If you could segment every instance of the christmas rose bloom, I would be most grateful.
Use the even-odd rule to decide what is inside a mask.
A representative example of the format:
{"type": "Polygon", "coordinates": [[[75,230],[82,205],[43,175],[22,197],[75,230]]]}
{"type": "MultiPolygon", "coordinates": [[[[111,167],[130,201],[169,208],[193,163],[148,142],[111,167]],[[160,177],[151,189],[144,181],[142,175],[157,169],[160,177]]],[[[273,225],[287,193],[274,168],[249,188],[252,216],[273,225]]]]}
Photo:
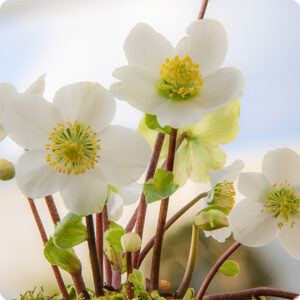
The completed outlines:
{"type": "Polygon", "coordinates": [[[263,159],[262,168],[262,173],[248,172],[250,173],[241,173],[239,178],[238,189],[246,198],[237,204],[234,208],[230,217],[235,239],[246,246],[257,247],[263,246],[275,238],[278,233],[281,244],[293,258],[300,260],[300,241],[299,237],[300,229],[300,155],[290,149],[285,148],[268,152],[263,159]]]}
{"type": "MultiPolygon", "coordinates": [[[[2,125],[3,113],[6,106],[6,105],[11,98],[15,97],[18,93],[16,89],[12,84],[6,83],[0,83],[0,141],[6,137],[6,133],[2,125]]],[[[27,94],[32,94],[43,95],[44,90],[45,86],[45,82],[44,79],[45,75],[43,75],[40,77],[26,89],[24,93],[27,94]]]]}
{"type": "Polygon", "coordinates": [[[227,36],[224,28],[218,21],[207,19],[192,22],[187,29],[187,36],[180,41],[175,48],[167,40],[148,25],[143,23],[137,24],[131,31],[124,42],[124,50],[129,65],[117,68],[112,75],[120,81],[110,87],[111,93],[118,98],[127,102],[138,109],[149,114],[156,115],[161,126],[169,125],[176,128],[192,124],[200,120],[202,114],[215,110],[229,102],[237,99],[242,95],[244,83],[243,73],[235,68],[229,67],[218,69],[224,60],[227,50],[227,36]]]}
{"type": "Polygon", "coordinates": [[[95,83],[81,82],[66,86],[57,91],[52,104],[46,101],[41,96],[24,94],[16,97],[7,105],[4,116],[4,126],[10,137],[21,146],[28,150],[20,158],[17,165],[17,182],[20,188],[25,195],[32,198],[39,198],[59,191],[67,207],[76,214],[85,215],[100,212],[107,198],[108,184],[117,185],[126,185],[136,181],[144,172],[151,154],[150,148],[142,137],[131,129],[115,125],[109,125],[115,114],[115,101],[103,87],[95,83]]]}
{"type": "MultiPolygon", "coordinates": [[[[212,206],[218,206],[226,209],[228,217],[234,206],[235,202],[235,192],[234,183],[237,179],[241,171],[244,167],[243,161],[239,160],[235,160],[231,165],[227,166],[215,171],[210,171],[211,185],[211,189],[208,195],[204,200],[207,207],[212,206]]],[[[229,226],[218,229],[211,231],[203,231],[207,237],[211,236],[220,242],[224,242],[231,234],[232,230],[230,222],[229,226]]]]}

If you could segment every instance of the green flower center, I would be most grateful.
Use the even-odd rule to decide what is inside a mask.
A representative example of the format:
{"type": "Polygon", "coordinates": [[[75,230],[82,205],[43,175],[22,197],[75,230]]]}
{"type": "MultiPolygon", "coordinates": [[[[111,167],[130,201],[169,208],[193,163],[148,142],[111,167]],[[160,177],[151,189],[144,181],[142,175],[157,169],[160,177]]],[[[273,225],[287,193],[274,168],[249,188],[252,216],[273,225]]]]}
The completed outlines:
{"type": "Polygon", "coordinates": [[[284,224],[288,222],[292,219],[291,227],[295,225],[294,217],[300,213],[299,204],[300,206],[300,200],[299,196],[294,192],[296,192],[295,188],[290,186],[286,180],[279,185],[275,183],[272,188],[268,193],[264,205],[269,211],[272,215],[272,217],[279,219],[278,224],[278,228],[282,228],[284,224]]]}
{"type": "Polygon", "coordinates": [[[199,72],[199,65],[192,62],[192,60],[188,54],[180,61],[178,54],[171,60],[167,57],[164,64],[163,62],[160,69],[160,74],[162,79],[162,83],[158,85],[158,89],[165,95],[171,99],[179,101],[186,100],[186,97],[195,95],[199,90],[203,82],[201,74],[199,72]]]}
{"type": "Polygon", "coordinates": [[[225,180],[224,181],[215,185],[214,190],[214,196],[213,200],[208,204],[211,205],[215,205],[220,206],[226,208],[227,208],[230,212],[233,207],[235,202],[235,197],[236,193],[233,184],[233,182],[229,182],[225,180]]]}
{"type": "Polygon", "coordinates": [[[46,150],[49,152],[46,156],[46,160],[57,172],[69,174],[73,173],[76,175],[84,172],[90,168],[94,168],[94,164],[98,162],[99,155],[96,154],[100,148],[99,139],[95,140],[96,134],[89,126],[85,126],[82,122],[75,121],[74,123],[66,122],[66,124],[58,123],[58,126],[50,133],[49,138],[50,143],[45,145],[46,150]]]}

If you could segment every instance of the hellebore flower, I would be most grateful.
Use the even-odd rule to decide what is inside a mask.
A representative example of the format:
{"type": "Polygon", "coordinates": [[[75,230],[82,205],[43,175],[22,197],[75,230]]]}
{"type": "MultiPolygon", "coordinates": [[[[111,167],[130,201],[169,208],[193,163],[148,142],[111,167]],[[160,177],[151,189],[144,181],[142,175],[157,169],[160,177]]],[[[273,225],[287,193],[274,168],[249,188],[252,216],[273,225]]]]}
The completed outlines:
{"type": "Polygon", "coordinates": [[[111,93],[119,99],[124,100],[138,109],[148,114],[157,115],[158,122],[162,126],[168,125],[177,128],[198,122],[204,113],[211,112],[240,97],[243,92],[244,81],[243,74],[238,69],[230,67],[219,69],[224,60],[227,50],[227,37],[224,27],[216,20],[205,19],[192,22],[187,29],[187,36],[182,39],[175,48],[166,39],[147,24],[139,23],[131,31],[124,42],[124,49],[128,65],[115,69],[113,76],[120,81],[115,83],[110,88],[111,93]]]}

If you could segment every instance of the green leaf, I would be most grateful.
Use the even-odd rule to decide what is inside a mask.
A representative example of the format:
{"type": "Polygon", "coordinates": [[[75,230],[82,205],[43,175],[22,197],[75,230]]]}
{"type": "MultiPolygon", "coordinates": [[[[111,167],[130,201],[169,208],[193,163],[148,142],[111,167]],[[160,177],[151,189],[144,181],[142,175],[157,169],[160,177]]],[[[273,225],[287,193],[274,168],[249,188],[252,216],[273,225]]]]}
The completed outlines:
{"type": "Polygon", "coordinates": [[[200,211],[202,212],[212,210],[218,210],[222,211],[225,215],[228,215],[230,211],[229,209],[221,206],[213,205],[209,205],[209,204],[208,202],[208,206],[200,211]]]}
{"type": "Polygon", "coordinates": [[[157,300],[165,300],[166,298],[160,296],[158,291],[156,290],[155,290],[151,292],[151,295],[152,299],[157,300]]]}
{"type": "Polygon", "coordinates": [[[44,255],[46,259],[50,262],[50,264],[58,266],[67,272],[71,274],[75,274],[81,271],[81,264],[75,253],[73,249],[69,248],[70,249],[63,249],[56,247],[53,241],[53,238],[51,237],[46,244],[44,250],[44,255]]]}
{"type": "Polygon", "coordinates": [[[157,169],[154,178],[145,183],[143,189],[145,196],[146,201],[148,204],[157,201],[164,199],[170,196],[178,189],[179,185],[174,182],[174,178],[173,173],[164,169],[157,169]]]}
{"type": "Polygon", "coordinates": [[[190,300],[194,299],[194,295],[195,293],[193,288],[188,288],[188,289],[185,294],[183,298],[183,300],[190,300]]]}
{"type": "Polygon", "coordinates": [[[57,225],[53,236],[53,240],[55,245],[60,248],[71,248],[87,240],[87,231],[85,227],[82,222],[82,216],[77,215],[73,213],[68,213],[57,225]]]}
{"type": "Polygon", "coordinates": [[[127,280],[133,284],[134,296],[135,298],[142,299],[149,299],[149,295],[150,296],[145,287],[143,283],[144,282],[144,278],[142,273],[139,271],[135,269],[133,269],[133,273],[130,274],[127,280]]]}
{"type": "Polygon", "coordinates": [[[123,251],[123,249],[121,243],[121,237],[126,233],[124,229],[123,228],[121,229],[110,229],[105,232],[104,237],[104,243],[107,243],[113,247],[117,250],[121,252],[123,251]]]}
{"type": "Polygon", "coordinates": [[[226,260],[221,266],[218,271],[227,276],[235,277],[239,274],[240,270],[239,264],[236,262],[232,260],[226,260]]]}
{"type": "Polygon", "coordinates": [[[145,114],[145,122],[146,124],[150,129],[159,131],[165,133],[170,134],[171,131],[171,127],[169,126],[161,127],[157,120],[157,115],[145,114]]]}

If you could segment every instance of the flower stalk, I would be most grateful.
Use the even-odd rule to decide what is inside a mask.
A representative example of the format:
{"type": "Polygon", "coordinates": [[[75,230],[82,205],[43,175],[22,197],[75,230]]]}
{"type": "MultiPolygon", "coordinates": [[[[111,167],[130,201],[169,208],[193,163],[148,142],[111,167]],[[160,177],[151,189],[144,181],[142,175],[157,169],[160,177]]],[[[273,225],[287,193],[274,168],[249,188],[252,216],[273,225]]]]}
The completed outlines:
{"type": "MultiPolygon", "coordinates": [[[[160,132],[157,135],[157,136],[153,152],[146,176],[145,181],[146,182],[150,179],[154,177],[155,172],[158,162],[160,154],[163,144],[165,136],[165,134],[160,132]]],[[[135,231],[141,238],[142,240],[146,214],[147,206],[144,193],[142,192],[138,209],[136,222],[136,226],[135,231]]],[[[139,260],[139,257],[140,251],[138,251],[133,254],[133,268],[137,268],[139,260]]]]}
{"type": "Polygon", "coordinates": [[[180,285],[175,294],[175,298],[183,298],[190,284],[194,269],[196,258],[198,239],[199,229],[193,223],[192,230],[192,234],[190,248],[189,255],[186,268],[185,273],[180,285]]]}
{"type": "MultiPolygon", "coordinates": [[[[164,234],[167,215],[168,210],[169,198],[161,200],[160,210],[159,214],[157,227],[154,245],[152,263],[151,269],[150,286],[150,291],[157,290],[158,288],[159,280],[160,262],[162,246],[163,238],[164,234]]],[[[172,128],[170,135],[169,142],[169,146],[167,163],[166,168],[169,171],[173,171],[175,154],[175,150],[177,134],[177,129],[172,128]]]]}
{"type": "Polygon", "coordinates": [[[235,242],[234,244],[225,251],[213,266],[208,273],[203,282],[197,294],[196,298],[200,300],[201,299],[202,299],[210,283],[220,267],[229,256],[242,244],[235,242]]]}
{"type": "Polygon", "coordinates": [[[201,7],[199,12],[198,19],[203,19],[205,14],[208,3],[208,0],[203,0],[201,7]]]}
{"type": "MultiPolygon", "coordinates": [[[[205,193],[202,193],[197,196],[182,208],[173,216],[168,220],[165,226],[165,231],[169,229],[179,218],[201,199],[207,196],[207,195],[206,191],[205,193]]],[[[139,265],[140,266],[146,256],[152,248],[154,244],[155,236],[153,236],[143,249],[140,254],[139,265]]]]}
{"type": "Polygon", "coordinates": [[[133,272],[132,261],[132,253],[130,252],[126,252],[126,257],[127,269],[127,294],[129,299],[133,299],[134,295],[133,289],[133,285],[128,279],[129,279],[129,275],[133,272]]]}
{"type": "MultiPolygon", "coordinates": [[[[48,241],[47,235],[44,228],[38,212],[33,199],[29,198],[27,198],[33,215],[39,231],[41,237],[44,244],[46,244],[48,241]]],[[[60,290],[62,294],[64,300],[70,300],[70,297],[68,293],[60,272],[58,267],[53,265],[51,265],[57,282],[60,290]]]]}
{"type": "Polygon", "coordinates": [[[95,292],[97,297],[102,296],[104,295],[103,288],[103,281],[102,274],[101,274],[97,255],[97,251],[96,247],[95,236],[93,220],[93,215],[88,215],[90,216],[86,216],[86,224],[88,236],[88,241],[87,239],[88,244],[90,259],[92,270],[95,289],[95,292]]]}
{"type": "Polygon", "coordinates": [[[98,260],[101,274],[103,274],[103,258],[104,254],[103,247],[103,223],[102,212],[96,214],[96,243],[98,260]]]}

